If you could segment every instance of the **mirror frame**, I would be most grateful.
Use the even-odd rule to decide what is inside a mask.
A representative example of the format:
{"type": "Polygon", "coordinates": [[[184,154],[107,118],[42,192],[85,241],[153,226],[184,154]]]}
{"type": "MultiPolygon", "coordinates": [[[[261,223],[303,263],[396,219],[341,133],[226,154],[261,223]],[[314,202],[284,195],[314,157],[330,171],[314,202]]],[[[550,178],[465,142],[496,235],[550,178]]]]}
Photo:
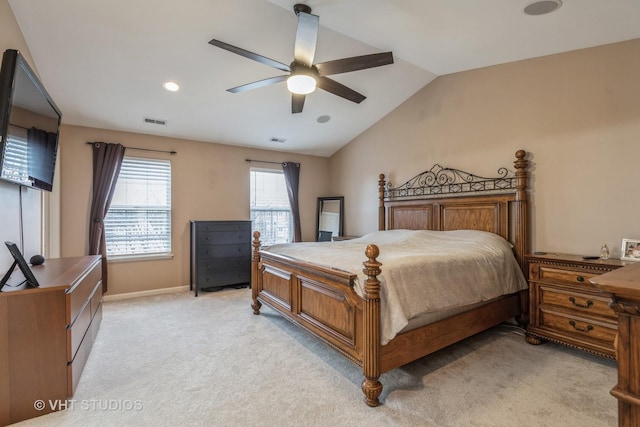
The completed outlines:
{"type": "Polygon", "coordinates": [[[320,216],[324,202],[329,201],[339,201],[340,206],[339,209],[339,229],[338,236],[342,236],[344,228],[344,196],[335,196],[331,197],[317,197],[316,230],[315,240],[318,241],[320,220],[320,216]]]}

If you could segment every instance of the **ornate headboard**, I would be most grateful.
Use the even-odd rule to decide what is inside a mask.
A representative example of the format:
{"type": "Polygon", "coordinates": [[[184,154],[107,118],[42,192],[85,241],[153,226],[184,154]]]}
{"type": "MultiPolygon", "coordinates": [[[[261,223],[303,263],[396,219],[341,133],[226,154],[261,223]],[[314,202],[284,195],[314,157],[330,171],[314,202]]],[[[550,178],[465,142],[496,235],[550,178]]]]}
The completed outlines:
{"type": "Polygon", "coordinates": [[[517,171],[513,172],[505,168],[499,168],[497,177],[486,178],[456,169],[442,167],[437,164],[398,187],[393,187],[390,182],[386,182],[383,173],[379,177],[379,230],[408,229],[438,230],[442,231],[462,229],[471,229],[492,232],[500,235],[513,244],[517,260],[524,272],[525,268],[524,256],[528,250],[528,214],[527,210],[528,168],[525,150],[518,150],[515,155],[514,167],[517,171]]]}

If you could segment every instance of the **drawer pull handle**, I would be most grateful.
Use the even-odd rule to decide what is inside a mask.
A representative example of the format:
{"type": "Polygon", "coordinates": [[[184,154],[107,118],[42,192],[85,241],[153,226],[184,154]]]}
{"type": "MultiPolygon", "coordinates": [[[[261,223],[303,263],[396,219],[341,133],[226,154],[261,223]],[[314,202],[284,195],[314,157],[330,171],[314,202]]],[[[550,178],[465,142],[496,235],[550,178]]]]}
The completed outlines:
{"type": "Polygon", "coordinates": [[[585,332],[587,333],[594,329],[595,328],[591,325],[587,325],[586,328],[578,327],[575,322],[576,321],[571,320],[569,323],[574,329],[581,332],[585,332]]]}
{"type": "Polygon", "coordinates": [[[584,282],[585,278],[584,280],[584,277],[580,276],[577,276],[576,280],[579,282],[584,282]]]}
{"type": "Polygon", "coordinates": [[[593,305],[593,301],[591,300],[587,300],[585,304],[576,303],[574,297],[570,297],[569,300],[574,306],[582,308],[589,308],[593,305]]]}

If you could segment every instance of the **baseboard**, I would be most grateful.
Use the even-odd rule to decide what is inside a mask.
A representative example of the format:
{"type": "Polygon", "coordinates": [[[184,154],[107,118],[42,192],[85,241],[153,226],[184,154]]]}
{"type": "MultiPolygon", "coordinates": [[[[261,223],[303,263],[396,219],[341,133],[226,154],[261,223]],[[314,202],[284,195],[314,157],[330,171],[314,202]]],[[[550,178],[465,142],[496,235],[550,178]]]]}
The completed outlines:
{"type": "Polygon", "coordinates": [[[106,295],[103,297],[103,301],[107,302],[141,297],[158,295],[172,293],[181,292],[189,289],[189,286],[180,286],[176,287],[166,288],[150,290],[111,295],[106,295]]]}

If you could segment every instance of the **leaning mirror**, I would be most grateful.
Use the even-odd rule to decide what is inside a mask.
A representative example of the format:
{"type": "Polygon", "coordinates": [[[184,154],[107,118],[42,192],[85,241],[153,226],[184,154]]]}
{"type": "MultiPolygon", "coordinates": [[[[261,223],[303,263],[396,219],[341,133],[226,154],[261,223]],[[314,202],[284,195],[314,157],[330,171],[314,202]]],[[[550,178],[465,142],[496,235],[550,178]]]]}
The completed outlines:
{"type": "Polygon", "coordinates": [[[340,196],[338,197],[319,197],[317,204],[317,226],[316,241],[331,241],[334,236],[342,236],[343,230],[344,208],[344,197],[340,196]]]}

